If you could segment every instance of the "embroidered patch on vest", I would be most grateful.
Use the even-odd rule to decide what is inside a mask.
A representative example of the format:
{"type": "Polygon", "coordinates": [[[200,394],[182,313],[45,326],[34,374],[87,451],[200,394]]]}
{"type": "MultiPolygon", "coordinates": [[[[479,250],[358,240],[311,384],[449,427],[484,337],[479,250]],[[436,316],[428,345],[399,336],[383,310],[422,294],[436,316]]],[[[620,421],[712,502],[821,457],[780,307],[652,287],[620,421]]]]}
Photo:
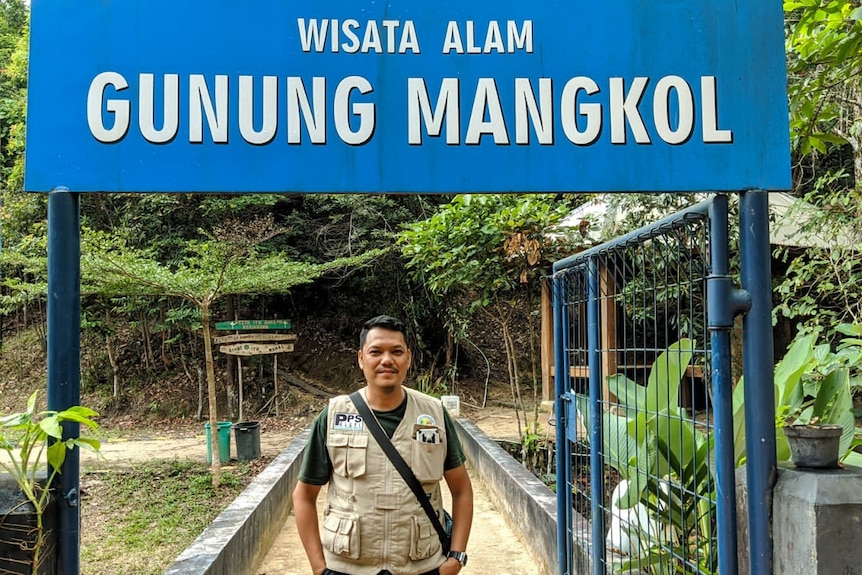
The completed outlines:
{"type": "Polygon", "coordinates": [[[337,431],[363,431],[364,425],[361,415],[353,413],[339,412],[334,413],[334,424],[333,429],[337,431]]]}
{"type": "Polygon", "coordinates": [[[434,417],[430,415],[426,414],[421,414],[417,419],[417,425],[428,425],[432,426],[436,425],[436,421],[434,417]]]}

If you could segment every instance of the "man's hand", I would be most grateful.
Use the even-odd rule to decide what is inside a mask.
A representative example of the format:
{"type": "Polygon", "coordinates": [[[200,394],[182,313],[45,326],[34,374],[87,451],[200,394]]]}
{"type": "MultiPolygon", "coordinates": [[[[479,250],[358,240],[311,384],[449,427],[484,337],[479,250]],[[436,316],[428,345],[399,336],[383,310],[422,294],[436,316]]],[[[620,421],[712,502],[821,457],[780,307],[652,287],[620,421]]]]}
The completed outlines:
{"type": "Polygon", "coordinates": [[[453,558],[448,558],[439,568],[439,575],[457,575],[461,570],[461,566],[460,562],[453,558]]]}

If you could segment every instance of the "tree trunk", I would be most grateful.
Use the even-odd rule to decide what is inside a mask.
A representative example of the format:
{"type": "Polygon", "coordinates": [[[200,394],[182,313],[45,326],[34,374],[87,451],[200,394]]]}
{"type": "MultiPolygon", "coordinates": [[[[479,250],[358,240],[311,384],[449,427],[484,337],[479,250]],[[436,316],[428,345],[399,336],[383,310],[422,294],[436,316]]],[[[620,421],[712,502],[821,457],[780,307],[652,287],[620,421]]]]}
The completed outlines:
{"type": "Polygon", "coordinates": [[[198,392],[198,397],[197,420],[200,421],[203,417],[203,408],[204,392],[206,379],[203,367],[199,365],[195,365],[197,374],[198,392]]]}
{"type": "Polygon", "coordinates": [[[119,398],[119,372],[118,365],[111,335],[106,335],[106,347],[110,365],[111,367],[113,383],[113,398],[119,398]]]}
{"type": "Polygon", "coordinates": [[[526,412],[521,398],[520,385],[520,377],[517,362],[516,351],[513,338],[510,329],[510,323],[514,308],[509,310],[503,309],[504,306],[498,300],[493,307],[495,311],[492,315],[491,311],[486,312],[500,325],[507,359],[507,368],[509,376],[510,388],[512,395],[519,435],[523,437],[523,430],[521,422],[521,415],[524,414],[524,422],[526,425],[526,412]]]}
{"type": "Polygon", "coordinates": [[[207,384],[209,397],[209,417],[212,452],[212,485],[219,488],[221,480],[221,466],[218,436],[218,420],[215,377],[210,328],[210,310],[208,301],[202,301],[200,305],[206,363],[207,384]]]}
{"type": "MultiPolygon", "coordinates": [[[[47,321],[42,311],[42,306],[41,302],[36,302],[36,309],[38,311],[34,314],[36,317],[35,325],[39,340],[41,349],[43,353],[47,353],[47,321]]],[[[27,308],[25,306],[25,325],[30,321],[26,312],[27,308]]]]}
{"type": "Polygon", "coordinates": [[[160,329],[161,343],[160,349],[163,366],[166,370],[171,368],[170,353],[170,346],[171,330],[165,328],[166,324],[165,317],[165,306],[163,303],[160,307],[160,320],[164,329],[160,329]]]}
{"type": "Polygon", "coordinates": [[[453,352],[455,344],[454,338],[449,330],[446,330],[446,342],[445,346],[444,373],[450,376],[449,385],[451,385],[451,393],[457,395],[455,387],[455,382],[457,379],[457,374],[453,368],[452,370],[453,362],[453,352]]]}
{"type": "Polygon", "coordinates": [[[279,408],[279,400],[278,377],[278,354],[275,353],[273,363],[273,383],[274,387],[273,396],[275,399],[275,403],[276,417],[280,417],[279,408]]]}
{"type": "Polygon", "coordinates": [[[189,370],[189,366],[185,359],[186,356],[184,346],[180,342],[179,356],[181,364],[186,375],[189,380],[197,385],[197,398],[196,421],[202,421],[203,417],[203,407],[205,383],[205,378],[204,371],[200,364],[196,361],[194,365],[197,377],[193,377],[189,370]]]}
{"type": "MultiPolygon", "coordinates": [[[[227,412],[232,419],[235,416],[236,412],[236,395],[235,388],[227,386],[225,392],[226,390],[226,408],[227,412]]],[[[243,380],[240,372],[239,382],[243,380]]]]}
{"type": "Polygon", "coordinates": [[[533,387],[533,403],[534,407],[532,420],[537,426],[539,413],[539,390],[541,386],[538,375],[539,353],[537,353],[536,339],[536,333],[532,311],[533,311],[533,296],[529,285],[525,286],[527,294],[527,321],[529,332],[531,372],[531,379],[533,387]]]}
{"type": "Polygon", "coordinates": [[[154,355],[150,338],[150,333],[146,313],[142,312],[139,315],[142,336],[145,348],[144,349],[144,356],[145,368],[147,371],[151,371],[155,370],[155,366],[154,355]]]}
{"type": "Polygon", "coordinates": [[[238,421],[244,421],[243,402],[243,383],[242,372],[240,369],[237,388],[238,400],[238,421]]]}
{"type": "Polygon", "coordinates": [[[521,422],[521,415],[524,411],[524,422],[526,425],[526,416],[520,391],[519,374],[517,363],[516,352],[513,340],[510,331],[508,318],[501,318],[501,325],[503,333],[504,344],[506,349],[508,369],[511,389],[518,428],[519,436],[523,436],[523,432],[521,422]]]}

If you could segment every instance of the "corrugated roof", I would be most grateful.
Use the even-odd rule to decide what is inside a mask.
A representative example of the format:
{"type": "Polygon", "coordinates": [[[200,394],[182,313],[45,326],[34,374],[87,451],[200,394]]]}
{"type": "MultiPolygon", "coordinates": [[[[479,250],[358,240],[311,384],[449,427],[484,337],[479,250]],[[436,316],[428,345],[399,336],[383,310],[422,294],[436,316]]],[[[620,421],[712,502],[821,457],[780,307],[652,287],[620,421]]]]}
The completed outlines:
{"type": "MultiPolygon", "coordinates": [[[[815,229],[805,229],[811,218],[811,214],[817,207],[788,193],[769,193],[770,221],[770,244],[797,247],[815,247],[828,249],[838,245],[845,247],[852,242],[860,243],[860,234],[845,230],[837,235],[831,232],[827,235],[815,229]]],[[[588,239],[595,243],[599,243],[603,231],[612,224],[621,220],[624,214],[609,213],[607,205],[602,196],[599,196],[574,210],[560,223],[560,227],[573,228],[581,228],[588,239]]],[[[656,220],[668,214],[656,214],[656,220]]]]}

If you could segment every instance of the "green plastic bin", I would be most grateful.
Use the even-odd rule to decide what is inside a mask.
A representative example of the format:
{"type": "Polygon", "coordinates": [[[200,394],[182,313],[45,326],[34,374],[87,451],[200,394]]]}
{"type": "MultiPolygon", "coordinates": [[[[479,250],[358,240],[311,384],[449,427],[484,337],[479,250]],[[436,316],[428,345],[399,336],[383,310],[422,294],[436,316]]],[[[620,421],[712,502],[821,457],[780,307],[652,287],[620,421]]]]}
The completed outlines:
{"type": "MultiPolygon", "coordinates": [[[[230,447],[230,434],[232,422],[217,422],[218,430],[219,452],[221,462],[225,463],[229,461],[231,452],[230,447]]],[[[207,464],[212,464],[212,449],[211,428],[209,423],[205,423],[206,436],[207,458],[207,464]]]]}

